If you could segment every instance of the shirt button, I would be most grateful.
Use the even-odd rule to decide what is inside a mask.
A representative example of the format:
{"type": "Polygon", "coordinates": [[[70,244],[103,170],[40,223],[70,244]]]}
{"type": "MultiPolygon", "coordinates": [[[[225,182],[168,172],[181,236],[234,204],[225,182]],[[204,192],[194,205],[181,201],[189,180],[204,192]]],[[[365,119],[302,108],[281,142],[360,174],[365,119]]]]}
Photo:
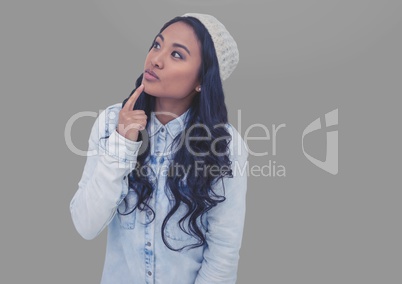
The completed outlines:
{"type": "Polygon", "coordinates": [[[147,214],[148,216],[152,215],[152,211],[151,210],[147,210],[147,214]]]}
{"type": "Polygon", "coordinates": [[[148,242],[145,244],[150,247],[152,245],[150,244],[152,243],[148,242]]]}
{"type": "Polygon", "coordinates": [[[149,270],[147,274],[150,276],[152,275],[152,272],[150,271],[149,270]]]}
{"type": "Polygon", "coordinates": [[[162,134],[164,132],[164,128],[162,126],[161,130],[162,134]]]}

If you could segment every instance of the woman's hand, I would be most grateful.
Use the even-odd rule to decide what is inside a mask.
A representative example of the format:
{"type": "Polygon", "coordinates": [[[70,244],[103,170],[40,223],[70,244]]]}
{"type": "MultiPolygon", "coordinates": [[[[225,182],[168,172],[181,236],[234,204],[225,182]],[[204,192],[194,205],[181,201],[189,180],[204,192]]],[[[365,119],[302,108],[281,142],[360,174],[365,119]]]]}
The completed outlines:
{"type": "Polygon", "coordinates": [[[125,138],[133,141],[137,141],[138,137],[139,131],[146,128],[147,120],[147,116],[143,110],[133,110],[136,101],[144,89],[144,85],[142,83],[127,101],[123,108],[119,111],[119,119],[117,131],[120,135],[124,136],[125,138]]]}

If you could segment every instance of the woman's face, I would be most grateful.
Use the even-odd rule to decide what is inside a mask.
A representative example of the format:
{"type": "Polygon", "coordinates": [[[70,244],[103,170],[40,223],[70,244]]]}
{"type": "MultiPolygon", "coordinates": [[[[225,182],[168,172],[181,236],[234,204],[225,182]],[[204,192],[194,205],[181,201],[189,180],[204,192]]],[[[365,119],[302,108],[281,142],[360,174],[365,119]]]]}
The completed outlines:
{"type": "Polygon", "coordinates": [[[201,63],[201,46],[192,28],[188,25],[182,22],[176,22],[167,27],[162,33],[157,35],[153,45],[146,58],[144,67],[143,82],[145,86],[145,92],[155,97],[162,98],[185,100],[191,99],[196,92],[195,88],[200,85],[198,76],[201,63]]]}

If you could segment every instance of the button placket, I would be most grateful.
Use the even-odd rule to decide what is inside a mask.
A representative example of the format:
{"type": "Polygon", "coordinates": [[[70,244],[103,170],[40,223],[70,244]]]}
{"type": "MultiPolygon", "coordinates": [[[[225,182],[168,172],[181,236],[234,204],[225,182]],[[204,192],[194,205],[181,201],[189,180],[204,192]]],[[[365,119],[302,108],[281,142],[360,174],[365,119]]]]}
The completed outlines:
{"type": "MultiPolygon", "coordinates": [[[[150,165],[156,175],[156,187],[149,202],[150,208],[155,210],[161,206],[159,199],[164,196],[164,191],[160,191],[163,189],[166,182],[166,176],[164,176],[162,168],[167,161],[165,156],[164,157],[168,142],[171,140],[167,130],[165,126],[161,126],[158,132],[151,139],[151,161],[150,165]]],[[[144,251],[145,253],[145,267],[146,283],[154,283],[155,263],[154,247],[155,231],[155,225],[160,223],[155,218],[154,212],[150,209],[144,211],[147,225],[145,227],[144,251]]]]}
{"type": "MultiPolygon", "coordinates": [[[[145,272],[148,280],[147,283],[154,283],[153,277],[154,263],[155,259],[154,258],[154,253],[153,249],[152,244],[154,240],[155,227],[155,223],[154,221],[150,222],[153,218],[153,212],[152,210],[148,208],[145,212],[146,225],[145,228],[145,238],[144,249],[145,255],[144,253],[145,259],[145,272]]],[[[150,200],[150,206],[151,208],[155,208],[156,204],[155,205],[156,201],[154,193],[150,200]]]]}

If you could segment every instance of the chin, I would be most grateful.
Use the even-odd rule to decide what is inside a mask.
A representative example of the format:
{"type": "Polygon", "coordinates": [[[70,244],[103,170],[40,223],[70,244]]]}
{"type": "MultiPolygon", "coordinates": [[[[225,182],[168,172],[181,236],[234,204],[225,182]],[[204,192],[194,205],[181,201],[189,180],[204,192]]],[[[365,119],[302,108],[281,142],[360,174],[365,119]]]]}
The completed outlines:
{"type": "Polygon", "coordinates": [[[156,96],[157,93],[160,93],[156,91],[155,88],[154,89],[151,85],[150,87],[148,83],[144,81],[143,83],[145,88],[144,89],[145,93],[146,93],[152,96],[156,96]]]}
{"type": "Polygon", "coordinates": [[[146,90],[145,88],[145,93],[146,93],[151,96],[156,97],[160,97],[159,92],[156,92],[152,90],[146,90]]]}

